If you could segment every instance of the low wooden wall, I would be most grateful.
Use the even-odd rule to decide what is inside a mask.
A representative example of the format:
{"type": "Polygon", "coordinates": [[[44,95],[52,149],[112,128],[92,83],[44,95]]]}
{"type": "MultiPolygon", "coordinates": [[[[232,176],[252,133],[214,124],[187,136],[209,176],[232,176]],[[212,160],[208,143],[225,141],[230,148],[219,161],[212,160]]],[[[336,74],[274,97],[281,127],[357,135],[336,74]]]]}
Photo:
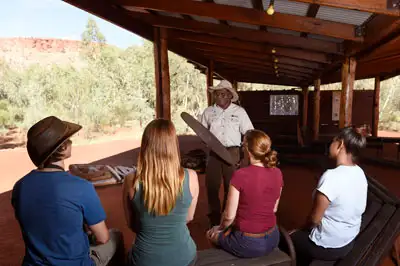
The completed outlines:
{"type": "MultiPolygon", "coordinates": [[[[283,135],[287,135],[296,136],[297,132],[297,123],[301,122],[303,97],[301,91],[291,91],[239,91],[242,107],[244,107],[253,123],[255,128],[263,130],[268,134],[272,136],[283,135]],[[299,95],[299,100],[298,115],[294,116],[271,116],[269,112],[270,106],[270,95],[283,95],[281,94],[299,95]]],[[[352,118],[353,124],[357,125],[366,124],[371,125],[372,119],[372,115],[373,91],[354,91],[353,114],[352,118]]],[[[320,134],[334,134],[338,129],[338,121],[332,121],[332,91],[321,91],[320,118],[320,134]]],[[[311,131],[313,123],[313,100],[314,96],[312,91],[310,91],[308,105],[308,127],[311,131]]]]}

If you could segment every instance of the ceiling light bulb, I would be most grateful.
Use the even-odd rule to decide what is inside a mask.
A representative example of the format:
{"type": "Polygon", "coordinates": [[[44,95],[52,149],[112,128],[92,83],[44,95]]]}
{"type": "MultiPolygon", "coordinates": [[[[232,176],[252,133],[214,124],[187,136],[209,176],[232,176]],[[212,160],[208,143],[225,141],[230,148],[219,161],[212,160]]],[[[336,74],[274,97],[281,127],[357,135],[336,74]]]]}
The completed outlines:
{"type": "Polygon", "coordinates": [[[278,63],[279,62],[277,58],[275,58],[274,61],[276,63],[278,63]]]}
{"type": "Polygon", "coordinates": [[[273,4],[270,4],[267,10],[267,14],[269,15],[273,15],[275,11],[274,8],[273,4]]]}
{"type": "Polygon", "coordinates": [[[278,66],[276,65],[273,67],[276,69],[278,69],[278,66]]]}
{"type": "Polygon", "coordinates": [[[274,47],[271,52],[274,54],[276,53],[276,49],[274,47]]]}

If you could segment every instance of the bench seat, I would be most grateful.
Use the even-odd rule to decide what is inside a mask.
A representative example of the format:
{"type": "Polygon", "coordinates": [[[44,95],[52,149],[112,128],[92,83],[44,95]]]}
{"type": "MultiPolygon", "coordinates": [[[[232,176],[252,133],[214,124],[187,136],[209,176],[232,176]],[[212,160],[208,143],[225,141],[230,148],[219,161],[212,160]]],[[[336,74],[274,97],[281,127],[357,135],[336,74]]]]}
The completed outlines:
{"type": "Polygon", "coordinates": [[[198,252],[198,258],[195,266],[267,266],[271,265],[278,266],[291,266],[292,262],[291,258],[285,253],[279,249],[275,249],[273,252],[266,256],[256,258],[252,258],[248,259],[236,257],[225,251],[221,249],[212,248],[214,249],[209,249],[198,252]]]}

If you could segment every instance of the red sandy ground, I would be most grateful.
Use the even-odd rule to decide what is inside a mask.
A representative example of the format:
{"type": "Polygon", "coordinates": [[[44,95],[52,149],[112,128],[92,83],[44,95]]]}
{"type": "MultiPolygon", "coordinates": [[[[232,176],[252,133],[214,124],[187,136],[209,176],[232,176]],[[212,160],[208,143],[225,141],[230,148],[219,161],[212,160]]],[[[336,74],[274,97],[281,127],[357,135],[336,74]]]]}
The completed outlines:
{"type": "MultiPolygon", "coordinates": [[[[10,201],[10,191],[17,180],[33,168],[24,149],[13,149],[15,150],[0,151],[0,167],[2,174],[0,181],[0,231],[0,265],[20,265],[24,254],[24,245],[18,224],[15,219],[10,201]]],[[[289,167],[282,167],[285,184],[278,213],[279,223],[288,229],[296,228],[302,224],[309,210],[311,201],[311,193],[320,174],[317,170],[299,166],[289,167]]],[[[116,141],[73,147],[73,156],[67,163],[87,163],[92,162],[125,165],[133,165],[138,152],[139,140],[121,140],[116,141]]],[[[119,228],[124,234],[126,250],[130,247],[134,236],[127,227],[124,219],[121,198],[121,185],[117,185],[97,189],[103,205],[107,213],[107,223],[109,227],[119,228]]],[[[208,225],[207,218],[207,202],[205,193],[204,176],[200,174],[199,178],[201,186],[199,200],[194,221],[188,226],[200,250],[211,247],[203,235],[208,225]]],[[[400,179],[399,170],[368,165],[362,166],[367,174],[376,178],[400,198],[400,179]]],[[[186,136],[180,139],[183,152],[194,148],[198,148],[202,145],[196,137],[186,136]]],[[[389,258],[386,258],[381,266],[389,266],[394,265],[389,258]]]]}

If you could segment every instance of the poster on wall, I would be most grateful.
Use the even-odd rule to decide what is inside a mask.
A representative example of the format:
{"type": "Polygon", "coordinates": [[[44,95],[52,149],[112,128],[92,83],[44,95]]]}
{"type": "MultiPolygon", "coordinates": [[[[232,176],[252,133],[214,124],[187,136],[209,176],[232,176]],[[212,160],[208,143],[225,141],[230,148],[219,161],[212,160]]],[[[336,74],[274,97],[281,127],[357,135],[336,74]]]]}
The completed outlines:
{"type": "Polygon", "coordinates": [[[339,121],[340,105],[340,100],[341,92],[339,91],[333,91],[332,94],[332,121],[339,121]]]}

